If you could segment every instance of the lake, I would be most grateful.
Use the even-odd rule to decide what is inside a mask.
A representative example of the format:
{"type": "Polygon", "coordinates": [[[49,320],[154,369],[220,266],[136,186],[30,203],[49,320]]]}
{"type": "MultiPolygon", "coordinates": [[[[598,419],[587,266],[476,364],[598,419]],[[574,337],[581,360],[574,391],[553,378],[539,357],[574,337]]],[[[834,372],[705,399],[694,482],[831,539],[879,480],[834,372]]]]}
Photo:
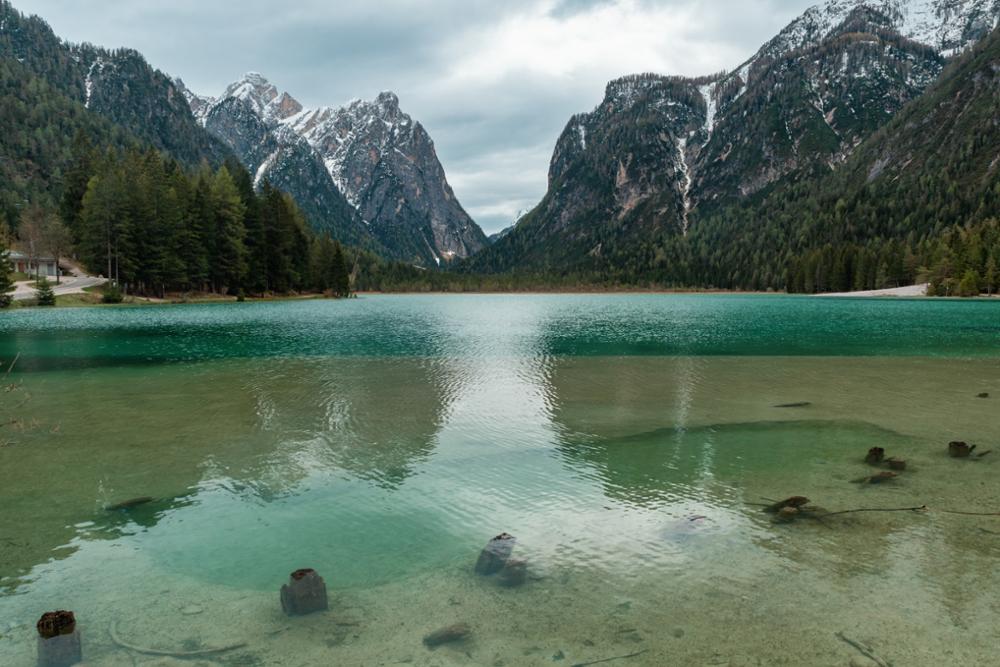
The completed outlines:
{"type": "Polygon", "coordinates": [[[870,665],[852,641],[895,666],[995,664],[1000,637],[1000,517],[972,515],[1000,512],[1000,303],[987,301],[865,300],[723,295],[376,296],[354,300],[14,311],[0,314],[3,384],[0,438],[0,665],[34,665],[36,620],[43,612],[71,608],[77,616],[89,665],[575,665],[619,657],[611,665],[870,665]],[[294,569],[313,567],[326,579],[329,612],[293,619],[282,614],[278,591],[294,569]],[[481,548],[502,531],[517,536],[514,558],[527,560],[527,582],[514,588],[473,572],[481,548]],[[863,461],[872,446],[907,460],[907,470],[884,484],[853,483],[880,472],[863,461]],[[762,506],[792,496],[806,496],[823,511],[780,524],[762,506]],[[174,653],[241,643],[246,646],[191,662],[141,655],[111,640],[174,653]],[[469,624],[467,639],[431,650],[421,643],[427,633],[457,623],[469,624]],[[951,459],[946,449],[956,439],[999,451],[983,458],[951,459]],[[817,519],[827,511],[925,507],[927,511],[850,513],[817,519]],[[151,501],[112,512],[106,507],[142,496],[151,501]]]}

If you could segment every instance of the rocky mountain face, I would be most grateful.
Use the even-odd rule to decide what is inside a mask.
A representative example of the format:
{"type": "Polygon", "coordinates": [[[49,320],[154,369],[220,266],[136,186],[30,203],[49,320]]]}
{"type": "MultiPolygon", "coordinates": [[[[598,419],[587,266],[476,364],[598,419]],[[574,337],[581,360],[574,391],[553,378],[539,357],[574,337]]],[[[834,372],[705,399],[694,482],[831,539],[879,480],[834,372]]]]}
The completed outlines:
{"type": "Polygon", "coordinates": [[[672,237],[683,236],[703,217],[788,179],[840,166],[863,140],[885,124],[909,102],[920,96],[940,75],[949,57],[968,49],[996,26],[1000,11],[1000,0],[832,0],[807,11],[733,72],[693,79],[649,74],[622,78],[609,84],[604,101],[592,112],[572,118],[557,143],[550,169],[548,192],[542,202],[507,235],[467,264],[472,270],[501,271],[511,269],[572,271],[655,262],[656,248],[672,237]]]}
{"type": "Polygon", "coordinates": [[[233,84],[216,100],[188,94],[189,104],[207,129],[238,154],[260,182],[265,178],[291,193],[310,216],[347,241],[372,245],[388,256],[426,266],[441,266],[457,258],[467,258],[487,245],[486,237],[456,200],[426,129],[400,109],[397,97],[385,92],[372,102],[356,101],[343,108],[325,107],[307,111],[287,93],[282,94],[260,74],[249,74],[233,84]]]}

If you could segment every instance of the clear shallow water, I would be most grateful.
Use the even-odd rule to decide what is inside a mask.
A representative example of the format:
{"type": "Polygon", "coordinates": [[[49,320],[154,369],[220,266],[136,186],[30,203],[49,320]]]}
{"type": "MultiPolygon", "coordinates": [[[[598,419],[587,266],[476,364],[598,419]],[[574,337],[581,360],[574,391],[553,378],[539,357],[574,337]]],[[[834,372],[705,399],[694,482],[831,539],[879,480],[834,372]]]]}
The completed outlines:
{"type": "Polygon", "coordinates": [[[114,620],[127,641],[167,649],[249,642],[211,664],[570,664],[645,651],[621,664],[848,664],[860,655],[833,634],[841,631],[898,665],[991,664],[1000,635],[993,622],[1000,607],[1000,519],[943,514],[864,514],[779,527],[753,503],[802,493],[829,510],[929,505],[933,508],[1000,512],[1000,461],[958,462],[944,456],[945,443],[956,438],[1000,447],[1000,303],[711,296],[445,296],[168,308],[19,311],[0,317],[0,360],[22,354],[0,397],[6,444],[0,452],[0,665],[34,663],[33,620],[52,608],[72,608],[85,630],[86,652],[93,664],[140,664],[149,659],[116,647],[106,631],[114,620]],[[525,587],[508,591],[470,571],[488,537],[503,531],[515,533],[533,576],[525,587]],[[281,615],[276,592],[292,569],[314,566],[326,577],[334,602],[330,614],[291,621],[281,615]],[[896,483],[872,488],[850,483],[872,471],[858,461],[875,444],[909,459],[912,470],[896,483]],[[458,621],[474,627],[470,641],[429,652],[420,644],[424,633],[458,621]],[[103,507],[139,495],[157,500],[130,512],[107,513],[103,507]],[[808,401],[798,410],[773,406],[808,401]]]}

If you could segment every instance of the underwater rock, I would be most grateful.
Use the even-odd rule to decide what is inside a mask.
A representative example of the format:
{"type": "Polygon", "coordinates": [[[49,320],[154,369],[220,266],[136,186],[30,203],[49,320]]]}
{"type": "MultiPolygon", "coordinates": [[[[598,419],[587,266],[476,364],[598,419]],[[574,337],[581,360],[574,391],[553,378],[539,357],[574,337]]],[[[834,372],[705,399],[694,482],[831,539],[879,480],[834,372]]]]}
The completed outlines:
{"type": "Polygon", "coordinates": [[[516,538],[510,534],[504,533],[492,539],[482,551],[476,564],[475,573],[485,576],[489,576],[498,573],[503,569],[511,555],[516,544],[516,538]]]}
{"type": "Polygon", "coordinates": [[[499,574],[499,584],[504,587],[511,588],[518,587],[526,583],[528,576],[528,562],[524,560],[515,560],[513,559],[508,561],[499,574]]]}
{"type": "Polygon", "coordinates": [[[282,586],[280,595],[283,612],[291,616],[300,616],[328,610],[328,599],[325,581],[314,569],[302,569],[291,573],[289,583],[282,586]]]}
{"type": "Polygon", "coordinates": [[[804,408],[812,406],[812,402],[796,402],[792,403],[777,405],[773,407],[777,408],[782,409],[787,409],[804,408]]]}
{"type": "Polygon", "coordinates": [[[36,624],[38,635],[37,643],[38,659],[38,667],[69,667],[82,662],[82,646],[80,634],[76,627],[74,612],[61,610],[44,614],[36,624]]]}
{"type": "Polygon", "coordinates": [[[872,447],[869,451],[866,457],[865,462],[871,465],[876,465],[882,463],[885,459],[886,450],[881,447],[872,447]]]}
{"type": "Polygon", "coordinates": [[[958,441],[949,443],[948,450],[949,455],[953,458],[966,458],[970,457],[976,448],[976,444],[971,446],[964,442],[958,441]]]}
{"type": "Polygon", "coordinates": [[[990,394],[988,393],[981,393],[977,395],[977,398],[982,399],[986,399],[990,398],[990,394]]]}
{"type": "Polygon", "coordinates": [[[139,506],[153,502],[155,498],[149,497],[139,497],[131,499],[116,504],[110,505],[105,508],[109,512],[129,510],[139,506]]]}
{"type": "Polygon", "coordinates": [[[429,634],[424,637],[423,642],[428,648],[434,648],[446,644],[461,641],[471,635],[471,627],[466,623],[459,623],[438,630],[429,634]]]}

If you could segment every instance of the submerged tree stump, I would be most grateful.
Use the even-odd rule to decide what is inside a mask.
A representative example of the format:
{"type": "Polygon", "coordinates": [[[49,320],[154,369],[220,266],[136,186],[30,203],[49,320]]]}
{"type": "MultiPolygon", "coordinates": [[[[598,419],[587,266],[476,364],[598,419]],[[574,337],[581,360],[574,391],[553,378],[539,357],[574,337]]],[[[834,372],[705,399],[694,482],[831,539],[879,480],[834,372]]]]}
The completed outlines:
{"type": "Polygon", "coordinates": [[[865,462],[871,465],[876,465],[880,464],[885,460],[886,452],[884,448],[880,447],[872,447],[869,451],[865,459],[865,462]]]}
{"type": "Polygon", "coordinates": [[[970,445],[965,442],[957,441],[949,443],[948,449],[949,455],[953,458],[970,458],[976,447],[976,445],[970,445]]]}
{"type": "Polygon", "coordinates": [[[504,533],[492,539],[482,551],[477,562],[475,569],[475,573],[485,576],[491,576],[501,571],[507,563],[516,545],[516,538],[510,534],[504,533]]]}
{"type": "Polygon", "coordinates": [[[328,610],[328,597],[325,581],[314,569],[302,569],[291,573],[289,583],[282,586],[281,591],[281,602],[283,611],[289,616],[300,616],[328,610]]]}
{"type": "Polygon", "coordinates": [[[69,667],[82,662],[82,646],[80,633],[76,627],[74,612],[61,610],[44,614],[37,623],[38,638],[37,642],[38,658],[38,667],[69,667]]]}

